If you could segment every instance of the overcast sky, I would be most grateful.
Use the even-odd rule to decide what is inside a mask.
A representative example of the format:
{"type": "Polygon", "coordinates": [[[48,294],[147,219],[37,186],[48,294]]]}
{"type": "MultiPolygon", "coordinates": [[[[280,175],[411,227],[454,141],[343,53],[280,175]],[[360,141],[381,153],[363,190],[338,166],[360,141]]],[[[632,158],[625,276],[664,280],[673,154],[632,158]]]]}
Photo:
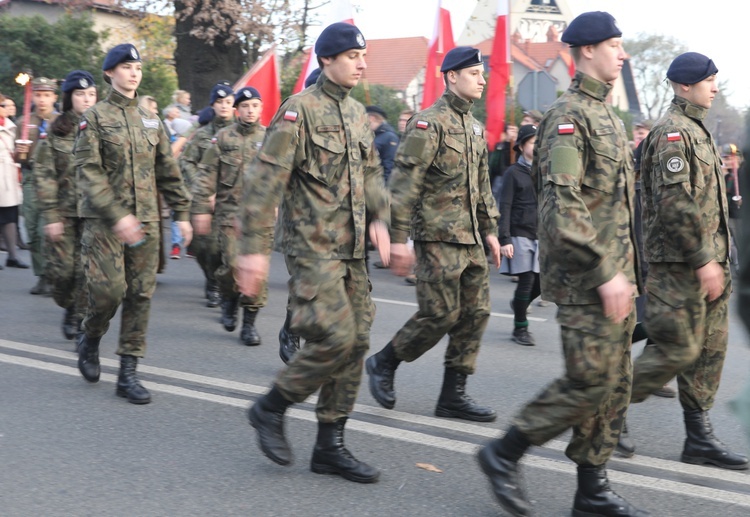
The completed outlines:
{"type": "MultiPolygon", "coordinates": [[[[735,0],[613,0],[568,0],[567,3],[574,16],[586,11],[601,10],[610,12],[616,19],[625,39],[636,37],[638,33],[662,34],[674,37],[684,43],[690,50],[705,54],[712,58],[719,69],[719,81],[729,81],[726,93],[731,104],[739,108],[750,108],[750,59],[743,58],[744,46],[741,42],[747,39],[748,29],[747,2],[735,0]]],[[[354,22],[360,27],[367,38],[375,39],[395,37],[420,36],[430,37],[433,31],[436,0],[351,0],[356,9],[354,22]]],[[[458,38],[475,5],[475,0],[443,0],[443,6],[451,11],[454,37],[458,38]]]]}

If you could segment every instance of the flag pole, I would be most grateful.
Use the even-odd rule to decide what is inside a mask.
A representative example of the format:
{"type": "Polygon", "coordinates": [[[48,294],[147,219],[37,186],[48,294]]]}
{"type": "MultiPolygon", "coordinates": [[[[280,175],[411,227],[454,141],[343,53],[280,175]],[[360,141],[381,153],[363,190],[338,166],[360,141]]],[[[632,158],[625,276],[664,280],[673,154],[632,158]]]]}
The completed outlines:
{"type": "MultiPolygon", "coordinates": [[[[511,32],[512,22],[512,0],[507,0],[508,2],[507,39],[508,37],[507,46],[508,50],[507,54],[508,60],[508,92],[510,99],[508,104],[510,109],[509,110],[508,125],[515,125],[515,106],[514,83],[513,69],[512,50],[511,44],[512,44],[511,32]]],[[[516,155],[514,148],[516,139],[510,139],[510,160],[511,166],[515,161],[516,155]]],[[[507,1],[505,0],[497,0],[500,1],[507,1]]]]}

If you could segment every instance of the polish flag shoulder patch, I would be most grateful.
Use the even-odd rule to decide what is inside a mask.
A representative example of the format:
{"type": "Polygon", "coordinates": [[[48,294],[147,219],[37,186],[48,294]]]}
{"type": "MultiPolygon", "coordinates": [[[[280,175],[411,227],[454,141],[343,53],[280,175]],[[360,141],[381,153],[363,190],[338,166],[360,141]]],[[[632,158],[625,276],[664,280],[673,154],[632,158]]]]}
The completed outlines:
{"type": "Polygon", "coordinates": [[[416,123],[416,127],[423,130],[428,128],[429,127],[429,123],[427,121],[419,120],[416,123]]]}
{"type": "Polygon", "coordinates": [[[294,111],[288,110],[284,113],[283,119],[287,121],[296,122],[298,118],[298,113],[294,111]]]}
{"type": "Polygon", "coordinates": [[[559,124],[558,127],[558,134],[572,134],[575,132],[575,128],[574,124],[570,123],[566,124],[559,124]]]}
{"type": "Polygon", "coordinates": [[[86,120],[82,120],[79,124],[79,130],[81,131],[86,129],[87,127],[87,122],[86,120]]]}
{"type": "Polygon", "coordinates": [[[216,136],[214,136],[211,140],[211,144],[216,144],[218,140],[216,136]]]}
{"type": "Polygon", "coordinates": [[[667,140],[668,142],[681,141],[681,134],[678,132],[674,132],[672,133],[667,133],[667,140]]]}

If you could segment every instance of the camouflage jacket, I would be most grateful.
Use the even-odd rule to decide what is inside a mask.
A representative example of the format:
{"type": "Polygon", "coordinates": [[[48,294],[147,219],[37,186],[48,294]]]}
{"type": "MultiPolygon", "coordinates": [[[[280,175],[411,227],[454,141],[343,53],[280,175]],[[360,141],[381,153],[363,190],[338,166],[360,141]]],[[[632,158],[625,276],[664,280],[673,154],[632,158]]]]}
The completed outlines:
{"type": "Polygon", "coordinates": [[[206,151],[212,144],[212,140],[218,131],[234,123],[234,121],[215,117],[212,121],[196,130],[184,149],[179,158],[179,165],[185,181],[188,186],[192,187],[194,180],[199,174],[198,168],[206,151]]]}
{"type": "Polygon", "coordinates": [[[44,139],[39,140],[35,150],[33,172],[36,188],[38,208],[44,215],[45,224],[60,222],[62,217],[77,217],[77,199],[75,170],[72,157],[72,153],[79,119],[72,111],[61,116],[71,118],[74,129],[69,135],[59,136],[50,131],[44,139]]]}
{"type": "Polygon", "coordinates": [[[389,223],[389,204],[381,166],[373,143],[374,137],[363,105],[349,96],[350,90],[333,83],[322,73],[316,84],[289,98],[283,103],[267,131],[266,138],[257,156],[245,170],[245,195],[241,206],[242,238],[239,243],[240,254],[263,253],[270,249],[269,241],[274,225],[274,211],[282,197],[276,243],[276,249],[287,255],[321,259],[362,259],[365,254],[365,211],[374,218],[389,223]]]}
{"type": "Polygon", "coordinates": [[[78,194],[78,216],[88,218],[102,218],[111,226],[128,214],[132,214],[143,222],[160,221],[157,190],[163,194],[167,203],[175,212],[175,220],[189,220],[190,196],[171,151],[169,138],[160,120],[155,118],[138,106],[138,98],[129,99],[113,89],[107,98],[87,110],[81,119],[74,149],[78,194]]]}
{"type": "Polygon", "coordinates": [[[394,243],[405,243],[410,232],[413,240],[448,242],[466,244],[481,244],[483,237],[489,234],[497,235],[499,214],[489,181],[487,145],[483,127],[470,112],[473,103],[462,99],[450,91],[446,91],[432,106],[411,118],[398,148],[393,171],[388,184],[392,198],[391,221],[391,238],[394,243]]]}
{"type": "Polygon", "coordinates": [[[643,144],[642,177],[644,192],[644,213],[645,253],[647,262],[686,262],[695,270],[713,259],[721,263],[728,261],[729,237],[727,200],[720,156],[710,134],[702,122],[708,110],[691,103],[680,97],[675,97],[666,113],[656,123],[643,144]]]}
{"type": "Polygon", "coordinates": [[[540,245],[541,284],[544,300],[570,305],[602,303],[596,288],[622,272],[630,282],[640,287],[635,240],[634,209],[635,183],[632,155],[623,123],[605,101],[612,87],[578,71],[568,90],[552,104],[538,128],[532,170],[539,208],[538,234],[540,245]]]}
{"type": "Polygon", "coordinates": [[[210,197],[216,194],[216,199],[214,212],[217,224],[224,226],[233,226],[238,212],[243,190],[243,166],[250,163],[257,154],[265,135],[265,128],[258,123],[248,124],[238,122],[219,131],[214,139],[216,143],[207,149],[200,164],[198,174],[192,185],[193,200],[191,214],[211,214],[210,197]]]}
{"type": "MultiPolygon", "coordinates": [[[[28,138],[32,143],[28,154],[26,160],[19,160],[23,170],[23,182],[33,181],[33,177],[30,172],[33,170],[34,158],[38,142],[46,138],[50,130],[51,125],[60,114],[54,111],[47,119],[43,119],[33,111],[30,115],[28,127],[28,138]]],[[[21,138],[23,122],[23,116],[17,117],[18,123],[17,138],[21,138]]]]}

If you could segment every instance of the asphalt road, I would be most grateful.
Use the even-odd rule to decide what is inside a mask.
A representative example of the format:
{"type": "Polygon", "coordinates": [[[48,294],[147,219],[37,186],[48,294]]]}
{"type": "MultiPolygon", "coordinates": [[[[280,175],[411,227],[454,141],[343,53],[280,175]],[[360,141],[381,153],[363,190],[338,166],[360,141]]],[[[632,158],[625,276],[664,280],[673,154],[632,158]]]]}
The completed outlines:
{"type": "MultiPolygon", "coordinates": [[[[313,400],[296,406],[288,413],[287,430],[296,458],[291,467],[275,466],[260,453],[244,413],[250,402],[267,390],[279,368],[277,333],[284,320],[287,275],[280,255],[273,255],[269,303],[257,319],[263,345],[248,349],[238,342],[239,329],[229,334],[218,324],[219,310],[204,307],[202,274],[193,260],[170,261],[159,281],[152,308],[147,356],[138,368],[154,400],[145,407],[130,404],[114,395],[119,315],[102,341],[103,374],[100,383],[90,386],[78,374],[72,342],[64,340],[60,331],[62,312],[51,299],[27,294],[35,279],[29,270],[0,270],[0,516],[179,516],[230,515],[259,516],[489,516],[502,514],[473,458],[478,446],[502,431],[520,406],[563,370],[554,306],[533,307],[531,328],[539,344],[524,348],[509,341],[513,320],[507,305],[515,285],[495,272],[491,281],[493,316],[484,337],[477,374],[469,379],[468,391],[475,399],[498,410],[498,422],[483,424],[436,418],[433,413],[442,378],[443,341],[417,362],[400,365],[396,377],[398,400],[395,410],[382,410],[364,385],[347,428],[347,445],[354,454],[382,470],[380,483],[366,486],[308,471],[316,430],[313,400]],[[442,472],[427,471],[416,464],[431,464],[442,472]]],[[[655,516],[732,517],[750,515],[750,474],[679,463],[684,434],[680,406],[674,399],[652,399],[630,409],[630,431],[639,449],[633,459],[612,458],[609,475],[616,491],[655,516]]],[[[524,459],[523,474],[537,516],[569,516],[576,483],[574,465],[564,457],[565,435],[532,452],[524,459]]],[[[748,440],[727,405],[746,382],[750,355],[747,336],[732,312],[729,355],[712,421],[719,437],[731,447],[747,452],[748,440]]],[[[380,349],[415,310],[414,289],[385,270],[371,271],[378,311],[371,336],[372,352],[380,349]]]]}

